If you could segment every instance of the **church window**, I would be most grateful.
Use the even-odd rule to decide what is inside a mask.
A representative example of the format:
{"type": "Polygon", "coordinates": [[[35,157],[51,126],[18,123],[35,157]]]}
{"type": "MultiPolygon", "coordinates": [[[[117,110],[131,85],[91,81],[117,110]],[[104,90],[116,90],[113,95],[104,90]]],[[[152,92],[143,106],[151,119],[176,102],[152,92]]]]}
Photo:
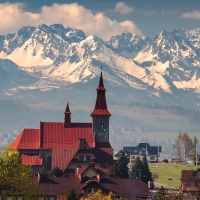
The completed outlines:
{"type": "Polygon", "coordinates": [[[50,155],[47,159],[47,170],[50,170],[51,169],[52,157],[50,155]]]}
{"type": "Polygon", "coordinates": [[[98,132],[102,132],[105,131],[105,125],[103,120],[100,120],[98,123],[98,132]]]}
{"type": "Polygon", "coordinates": [[[84,161],[84,156],[79,156],[79,161],[84,161]]]}
{"type": "Polygon", "coordinates": [[[86,156],[86,161],[91,161],[91,156],[86,156]]]}

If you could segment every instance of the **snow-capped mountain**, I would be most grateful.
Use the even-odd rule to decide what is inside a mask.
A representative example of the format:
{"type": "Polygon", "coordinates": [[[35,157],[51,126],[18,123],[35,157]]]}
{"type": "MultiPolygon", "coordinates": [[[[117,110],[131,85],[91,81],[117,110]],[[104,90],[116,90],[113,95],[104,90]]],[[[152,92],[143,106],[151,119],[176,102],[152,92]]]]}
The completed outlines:
{"type": "MultiPolygon", "coordinates": [[[[136,35],[129,33],[123,33],[122,35],[114,36],[108,41],[104,41],[95,36],[90,36],[86,37],[83,31],[70,27],[64,28],[62,25],[56,24],[49,26],[43,24],[37,27],[23,27],[17,33],[0,36],[0,59],[7,59],[6,61],[0,60],[1,63],[10,60],[16,64],[19,72],[27,75],[18,75],[21,82],[18,85],[14,84],[9,86],[9,95],[14,91],[42,90],[40,91],[54,90],[57,88],[62,88],[71,87],[75,84],[90,83],[94,78],[99,76],[101,64],[103,68],[104,79],[109,82],[112,86],[145,92],[147,96],[167,99],[166,95],[173,99],[181,98],[187,101],[188,96],[192,96],[182,89],[186,88],[199,89],[199,69],[200,50],[199,35],[200,29],[192,30],[185,29],[181,31],[174,30],[172,33],[164,31],[160,32],[153,40],[145,37],[142,38],[136,35]],[[27,76],[27,81],[20,79],[20,77],[27,76]]],[[[2,87],[6,93],[8,88],[4,80],[2,87]]],[[[10,79],[15,74],[9,74],[10,79]]],[[[0,75],[4,74],[0,70],[0,75]]],[[[4,78],[9,76],[7,74],[4,78]]]]}

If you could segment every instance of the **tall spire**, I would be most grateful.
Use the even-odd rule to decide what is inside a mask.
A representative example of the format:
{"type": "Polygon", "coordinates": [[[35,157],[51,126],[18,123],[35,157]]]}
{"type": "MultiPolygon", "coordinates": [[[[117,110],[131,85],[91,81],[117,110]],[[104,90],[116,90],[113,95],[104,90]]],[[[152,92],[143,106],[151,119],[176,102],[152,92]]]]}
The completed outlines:
{"type": "Polygon", "coordinates": [[[71,114],[69,107],[68,102],[67,103],[66,109],[64,113],[65,114],[71,114]]]}
{"type": "Polygon", "coordinates": [[[99,83],[99,87],[98,86],[97,91],[98,89],[99,88],[106,90],[104,87],[103,77],[102,74],[102,70],[101,73],[99,83]]]}
{"type": "Polygon", "coordinates": [[[66,128],[71,126],[71,113],[69,108],[68,101],[67,104],[64,114],[65,114],[64,123],[64,127],[66,128]]]}
{"type": "Polygon", "coordinates": [[[96,88],[97,92],[97,95],[95,107],[94,111],[91,114],[91,116],[98,115],[111,116],[110,112],[107,110],[107,106],[105,93],[106,89],[104,86],[102,71],[101,72],[99,83],[99,85],[97,89],[96,88]]]}

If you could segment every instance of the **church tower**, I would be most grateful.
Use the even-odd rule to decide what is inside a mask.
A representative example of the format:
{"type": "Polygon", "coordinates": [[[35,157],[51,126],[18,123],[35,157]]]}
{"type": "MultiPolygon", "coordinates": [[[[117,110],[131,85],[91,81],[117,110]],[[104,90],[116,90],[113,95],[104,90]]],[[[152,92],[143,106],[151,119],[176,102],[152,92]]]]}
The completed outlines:
{"type": "Polygon", "coordinates": [[[98,142],[109,142],[109,118],[111,115],[107,108],[107,106],[105,94],[106,89],[105,89],[103,80],[102,71],[101,73],[99,83],[99,85],[97,89],[97,95],[95,107],[94,111],[91,114],[92,119],[93,121],[92,126],[93,130],[93,134],[95,134],[95,141],[98,142]]]}

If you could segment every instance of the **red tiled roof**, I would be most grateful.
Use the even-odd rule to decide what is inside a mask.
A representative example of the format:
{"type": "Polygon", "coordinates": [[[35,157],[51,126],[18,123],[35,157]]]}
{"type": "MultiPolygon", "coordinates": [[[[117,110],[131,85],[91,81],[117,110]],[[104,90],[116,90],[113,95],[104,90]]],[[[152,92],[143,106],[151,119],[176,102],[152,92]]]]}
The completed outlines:
{"type": "MultiPolygon", "coordinates": [[[[148,186],[138,179],[131,179],[111,178],[101,178],[101,179],[100,183],[98,183],[100,188],[104,188],[117,194],[125,198],[135,198],[133,199],[140,198],[147,198],[149,195],[148,186]]],[[[44,188],[44,195],[46,196],[50,196],[65,195],[67,190],[73,186],[78,194],[82,193],[81,188],[83,188],[87,185],[92,184],[95,182],[93,181],[98,179],[92,179],[88,178],[84,180],[86,181],[91,180],[90,182],[80,182],[80,181],[77,177],[65,178],[60,178],[58,177],[54,178],[46,177],[42,177],[40,183],[38,184],[44,188]]],[[[37,182],[37,178],[33,178],[34,181],[37,182]]]]}
{"type": "Polygon", "coordinates": [[[95,143],[95,137],[92,133],[92,124],[90,123],[71,123],[71,127],[67,128],[64,128],[64,123],[62,122],[41,122],[41,130],[39,129],[24,129],[17,138],[10,146],[10,148],[25,149],[43,149],[64,148],[78,148],[78,140],[81,139],[85,139],[89,147],[93,148],[95,143]]]}
{"type": "Polygon", "coordinates": [[[106,168],[109,166],[107,165],[112,165],[113,163],[113,150],[114,152],[113,148],[93,148],[92,150],[97,160],[101,166],[102,168],[106,168]]]}
{"type": "Polygon", "coordinates": [[[41,158],[37,155],[30,155],[22,154],[22,164],[25,165],[33,165],[42,166],[42,158],[41,158]]]}
{"type": "Polygon", "coordinates": [[[52,150],[52,168],[56,167],[56,166],[63,170],[64,171],[69,163],[72,159],[78,150],[77,148],[55,148],[53,149],[52,150]]]}
{"type": "Polygon", "coordinates": [[[11,148],[24,149],[38,149],[39,147],[39,140],[40,136],[39,138],[40,133],[39,129],[24,129],[16,139],[9,147],[11,148]]]}
{"type": "Polygon", "coordinates": [[[147,185],[140,180],[139,179],[123,178],[125,179],[119,178],[101,178],[100,185],[101,183],[101,186],[125,198],[131,199],[132,198],[137,199],[138,197],[140,198],[144,198],[149,196],[149,193],[147,185]]]}
{"type": "Polygon", "coordinates": [[[193,187],[189,187],[188,184],[194,177],[197,172],[197,170],[182,170],[181,181],[182,190],[184,191],[188,191],[189,189],[191,192],[191,188],[194,192],[195,190],[195,188],[193,187]]]}

